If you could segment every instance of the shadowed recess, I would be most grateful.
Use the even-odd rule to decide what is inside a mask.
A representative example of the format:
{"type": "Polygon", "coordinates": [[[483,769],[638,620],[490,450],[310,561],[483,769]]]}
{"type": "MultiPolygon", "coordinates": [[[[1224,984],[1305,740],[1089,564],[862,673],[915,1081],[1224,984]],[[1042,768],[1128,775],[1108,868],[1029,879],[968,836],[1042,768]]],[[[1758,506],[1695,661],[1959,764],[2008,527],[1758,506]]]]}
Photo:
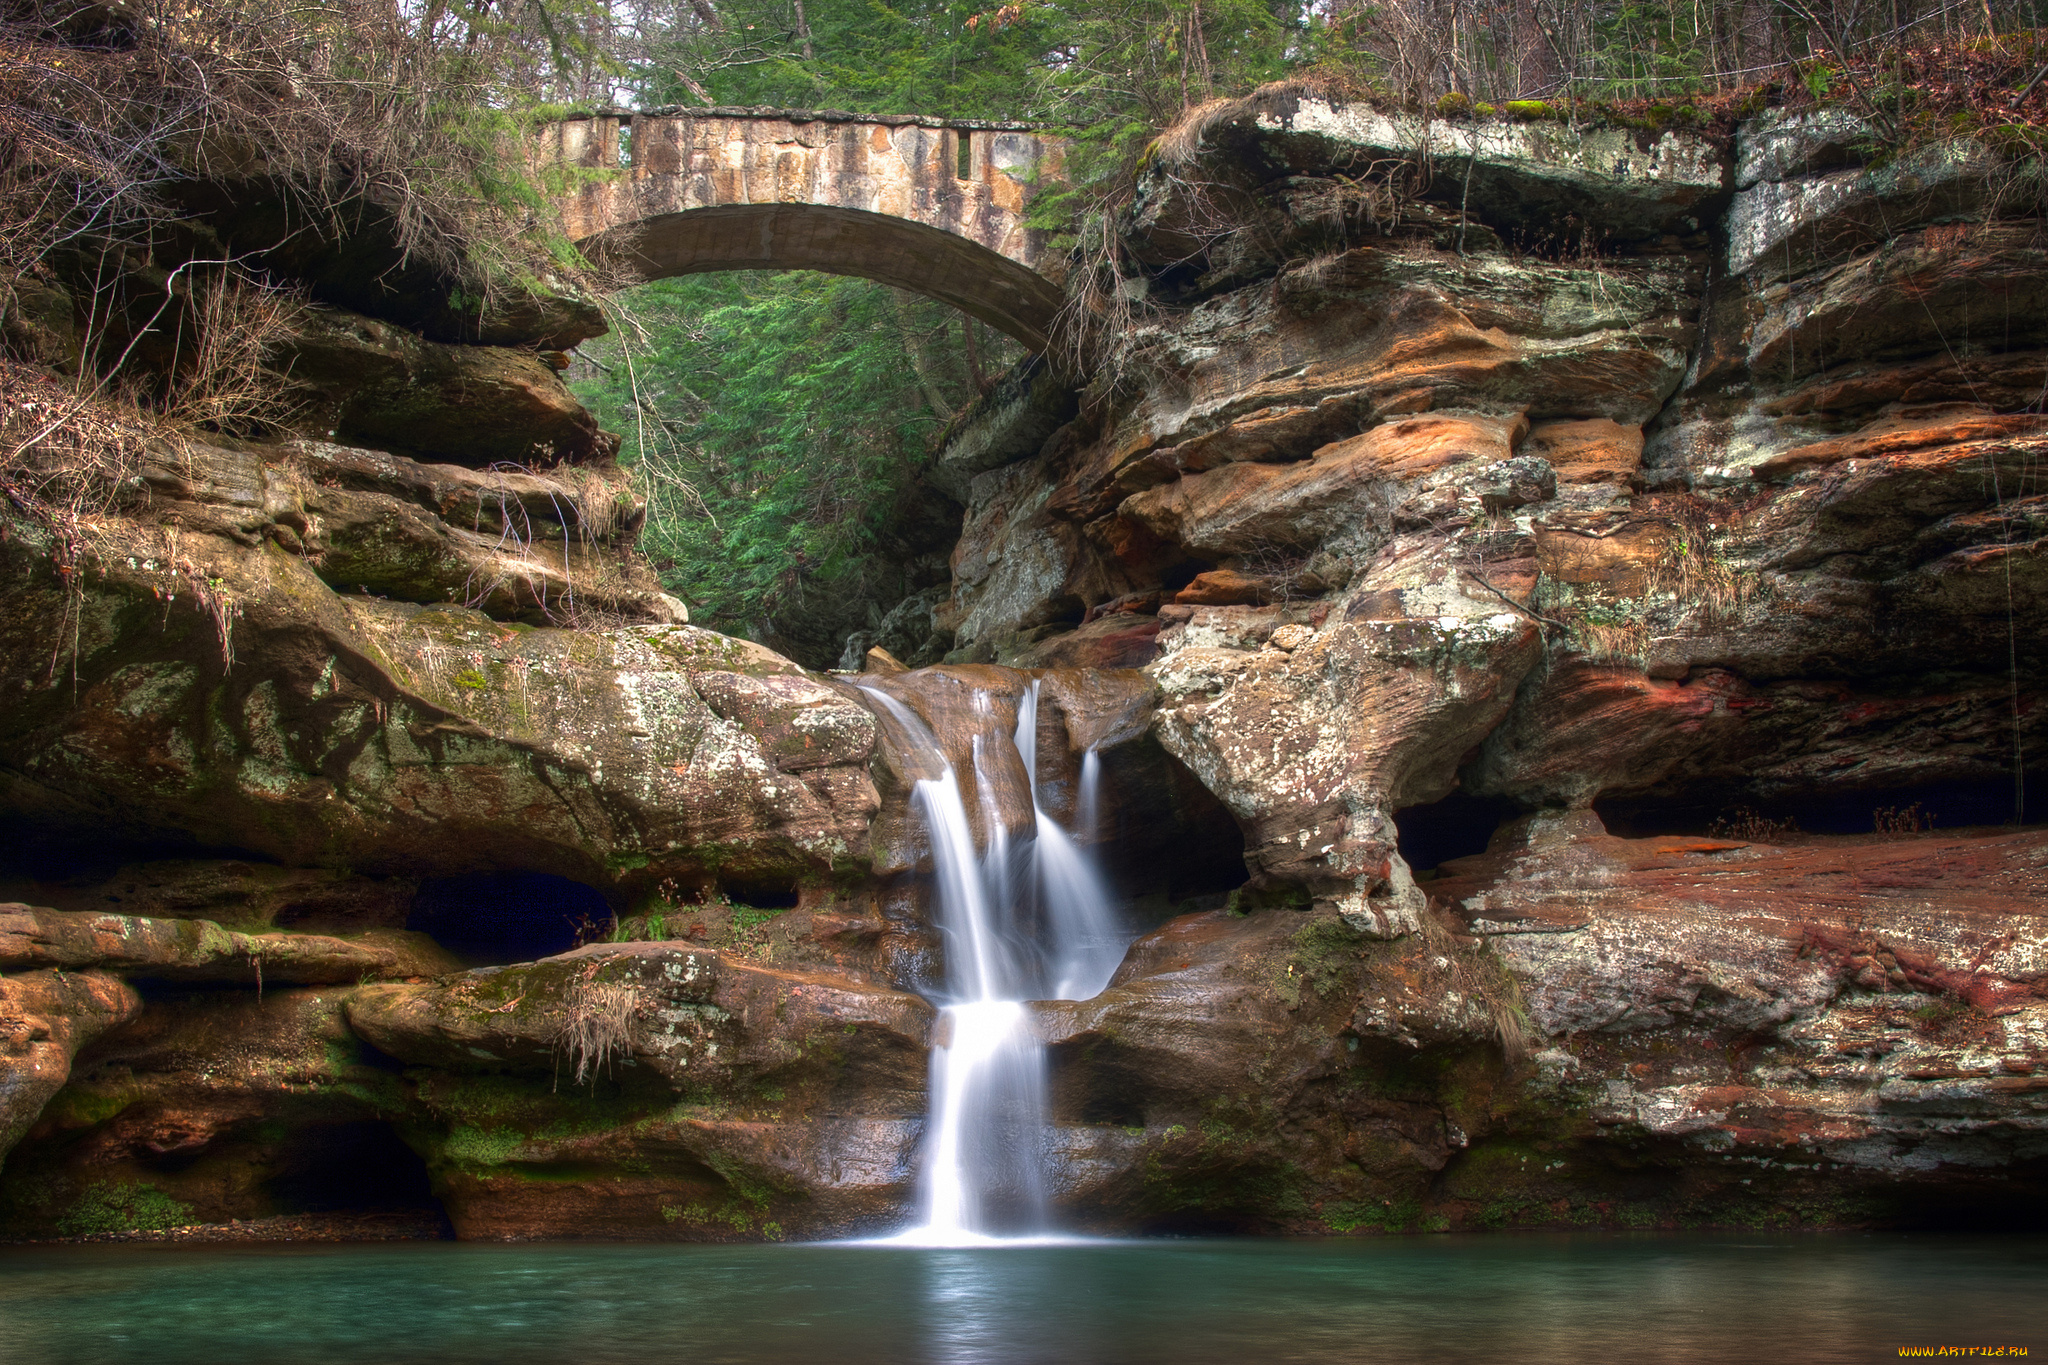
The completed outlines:
{"type": "Polygon", "coordinates": [[[300,1131],[265,1190],[287,1212],[362,1212],[438,1208],[424,1160],[401,1140],[390,1124],[374,1120],[314,1125],[300,1131]]]}
{"type": "Polygon", "coordinates": [[[1494,832],[1519,812],[1514,803],[1502,798],[1476,796],[1460,789],[1434,803],[1413,806],[1393,812],[1398,834],[1398,849],[1403,859],[1416,871],[1432,869],[1446,861],[1485,852],[1494,832]]]}
{"type": "Polygon", "coordinates": [[[571,950],[584,927],[609,924],[613,912],[600,892],[559,875],[528,872],[503,872],[436,878],[425,881],[415,897],[406,928],[426,933],[457,956],[476,966],[529,961],[571,950]]]}
{"type": "MultiPolygon", "coordinates": [[[[1684,802],[1662,802],[1622,797],[1595,801],[1594,809],[1610,832],[1629,838],[1671,834],[1722,834],[1734,837],[1761,837],[1762,823],[1791,824],[1784,832],[1839,835],[1950,830],[2008,824],[2015,815],[2015,787],[2009,777],[1888,786],[1845,792],[1747,799],[1737,794],[1684,802]]],[[[2025,818],[2031,823],[2048,815],[2048,783],[2038,774],[2029,774],[2024,791],[2025,818]]]]}

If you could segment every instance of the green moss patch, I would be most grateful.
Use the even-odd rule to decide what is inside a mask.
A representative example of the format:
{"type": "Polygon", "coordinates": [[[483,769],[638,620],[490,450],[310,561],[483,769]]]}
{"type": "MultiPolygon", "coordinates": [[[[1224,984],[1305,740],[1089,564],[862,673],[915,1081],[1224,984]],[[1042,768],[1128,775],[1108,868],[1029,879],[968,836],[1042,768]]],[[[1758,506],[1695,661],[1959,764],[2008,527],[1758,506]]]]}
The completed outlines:
{"type": "Polygon", "coordinates": [[[189,1226],[197,1221],[192,1207],[147,1184],[107,1180],[89,1185],[58,1220],[58,1230],[67,1236],[86,1237],[189,1226]]]}

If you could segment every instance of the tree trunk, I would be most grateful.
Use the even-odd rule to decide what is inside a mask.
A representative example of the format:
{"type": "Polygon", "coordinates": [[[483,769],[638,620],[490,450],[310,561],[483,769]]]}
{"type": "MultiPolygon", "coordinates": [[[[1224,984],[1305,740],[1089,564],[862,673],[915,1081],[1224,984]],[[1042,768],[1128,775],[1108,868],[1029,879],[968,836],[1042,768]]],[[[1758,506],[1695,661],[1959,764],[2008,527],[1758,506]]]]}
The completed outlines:
{"type": "Polygon", "coordinates": [[[946,401],[941,390],[928,371],[922,347],[912,330],[910,319],[910,296],[901,290],[891,288],[894,311],[900,338],[910,364],[928,403],[941,423],[950,423],[956,411],[946,401]]]}
{"type": "Polygon", "coordinates": [[[807,20],[803,0],[794,0],[794,9],[798,32],[801,42],[803,58],[807,62],[812,61],[814,57],[811,33],[807,20]]]}
{"type": "Polygon", "coordinates": [[[978,347],[975,335],[975,320],[963,313],[961,318],[966,358],[972,382],[977,394],[985,392],[988,385],[981,366],[978,347]]]}
{"type": "Polygon", "coordinates": [[[1553,92],[1562,76],[1554,46],[1542,23],[1536,0],[1515,0],[1513,13],[1517,71],[1516,92],[1518,97],[1530,98],[1553,92]]]}

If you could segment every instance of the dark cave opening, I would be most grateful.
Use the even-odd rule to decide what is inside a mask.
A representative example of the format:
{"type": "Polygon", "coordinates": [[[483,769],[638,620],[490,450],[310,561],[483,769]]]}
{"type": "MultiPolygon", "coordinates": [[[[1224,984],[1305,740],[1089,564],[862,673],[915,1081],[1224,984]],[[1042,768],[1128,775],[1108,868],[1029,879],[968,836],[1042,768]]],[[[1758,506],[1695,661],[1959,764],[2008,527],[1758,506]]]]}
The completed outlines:
{"type": "Polygon", "coordinates": [[[129,865],[176,860],[211,860],[269,862],[240,848],[208,845],[166,837],[123,837],[119,831],[15,814],[0,819],[0,880],[12,883],[43,883],[59,885],[89,885],[110,879],[129,865]]]}
{"type": "Polygon", "coordinates": [[[571,950],[596,927],[610,924],[614,913],[601,892],[565,877],[535,872],[496,872],[427,879],[420,885],[405,926],[427,934],[458,957],[476,966],[532,961],[571,950]]]}
{"type": "Polygon", "coordinates": [[[801,902],[801,889],[794,884],[733,881],[722,884],[720,889],[733,902],[754,908],[783,910],[796,908],[801,902]]]}
{"type": "Polygon", "coordinates": [[[1397,832],[1397,847],[1403,859],[1417,872],[1431,870],[1446,861],[1485,852],[1493,834],[1500,826],[1520,813],[1520,807],[1505,798],[1476,796],[1459,788],[1437,802],[1397,809],[1393,814],[1397,832]]]}
{"type": "Polygon", "coordinates": [[[2048,1208],[2043,1175],[2048,1173],[2040,1162],[2017,1162],[2001,1176],[1920,1186],[1903,1184],[1874,1188],[1869,1196],[1886,1225],[1910,1231],[1947,1233],[2032,1232],[2038,1229],[2048,1208]]]}
{"type": "MultiPolygon", "coordinates": [[[[1592,806],[1610,833],[1631,838],[1681,834],[1739,833],[1748,815],[1765,822],[1793,821],[1786,833],[1844,835],[1952,830],[2012,824],[2016,804],[2014,783],[2008,777],[1881,785],[1766,798],[1748,798],[1738,789],[1724,789],[1705,796],[1690,794],[1681,798],[1603,797],[1592,806]]],[[[2022,791],[2024,820],[2031,825],[2048,820],[2048,780],[2030,774],[2022,791]]]]}
{"type": "Polygon", "coordinates": [[[316,1125],[300,1131],[288,1153],[278,1164],[263,1189],[283,1210],[292,1213],[349,1212],[381,1212],[439,1209],[425,1161],[400,1139],[389,1122],[358,1121],[316,1125]]]}

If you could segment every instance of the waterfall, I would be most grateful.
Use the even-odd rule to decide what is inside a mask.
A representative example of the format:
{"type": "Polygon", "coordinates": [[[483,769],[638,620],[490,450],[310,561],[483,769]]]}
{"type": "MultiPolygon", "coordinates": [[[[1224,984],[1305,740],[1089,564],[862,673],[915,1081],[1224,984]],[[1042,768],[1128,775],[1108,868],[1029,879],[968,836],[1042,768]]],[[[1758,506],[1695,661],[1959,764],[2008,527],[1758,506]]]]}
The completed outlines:
{"type": "Polygon", "coordinates": [[[1100,773],[1100,754],[1091,746],[1084,754],[1075,811],[1076,835],[1093,841],[1101,840],[1099,801],[1100,773]]]}
{"type": "MultiPolygon", "coordinates": [[[[1106,987],[1128,944],[1101,877],[1076,840],[1043,809],[1037,785],[1038,680],[1033,679],[1019,703],[1016,730],[1005,736],[992,723],[971,738],[971,761],[987,847],[978,852],[958,776],[929,728],[907,706],[872,684],[862,684],[917,771],[912,801],[930,833],[935,879],[935,920],[945,947],[945,978],[933,1001],[939,1006],[930,1073],[931,1108],[920,1156],[919,1191],[921,1223],[895,1240],[928,1245],[955,1245],[1044,1230],[1048,1220],[1044,1182],[1046,1060],[1026,1000],[1090,998],[1106,987]],[[1000,813],[1010,767],[995,746],[1008,742],[1020,760],[1034,818],[1032,836],[1012,842],[1000,813]]],[[[1081,802],[1094,802],[1100,764],[1092,750],[1085,756],[1081,802]]],[[[976,695],[975,714],[993,718],[987,694],[976,695]]]]}

